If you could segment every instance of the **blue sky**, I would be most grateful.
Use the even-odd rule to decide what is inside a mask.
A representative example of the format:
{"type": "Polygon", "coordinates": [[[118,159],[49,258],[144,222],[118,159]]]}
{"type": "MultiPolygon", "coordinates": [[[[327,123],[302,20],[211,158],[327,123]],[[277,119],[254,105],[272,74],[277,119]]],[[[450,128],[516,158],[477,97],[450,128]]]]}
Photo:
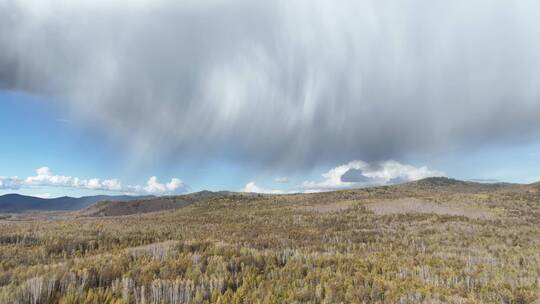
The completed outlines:
{"type": "MultiPolygon", "coordinates": [[[[263,189],[292,189],[306,181],[320,181],[325,179],[320,175],[341,163],[323,164],[302,172],[294,172],[289,175],[269,170],[257,170],[245,165],[224,160],[214,160],[206,164],[188,159],[179,159],[174,162],[134,164],[128,149],[108,139],[106,135],[86,125],[82,125],[72,120],[71,114],[58,103],[43,97],[33,96],[18,92],[2,91],[0,95],[1,146],[0,161],[0,176],[24,178],[35,175],[35,170],[44,166],[49,167],[53,174],[78,177],[84,179],[98,178],[102,180],[116,177],[124,183],[144,185],[150,176],[156,176],[162,180],[168,180],[174,177],[180,178],[188,186],[182,191],[219,190],[242,190],[248,182],[254,182],[263,189]],[[273,181],[278,177],[286,177],[289,182],[285,184],[273,181]]],[[[540,180],[540,143],[526,143],[518,145],[492,145],[481,148],[462,150],[456,149],[441,155],[424,155],[416,159],[412,158],[397,160],[405,163],[420,166],[426,165],[430,168],[445,172],[448,176],[464,179],[481,179],[523,183],[540,180]]],[[[95,190],[67,187],[42,185],[0,190],[2,194],[15,192],[24,194],[55,197],[65,195],[78,196],[100,194],[120,194],[113,191],[95,190]]]]}
{"type": "Polygon", "coordinates": [[[540,23],[535,12],[540,11],[539,1],[478,0],[473,3],[458,1],[355,1],[297,0],[292,7],[290,1],[148,1],[94,1],[24,0],[0,3],[0,193],[16,192],[44,196],[109,194],[175,194],[206,189],[279,193],[324,191],[409,181],[434,176],[527,183],[540,179],[540,23]]]}
{"type": "MultiPolygon", "coordinates": [[[[109,140],[106,135],[96,131],[87,125],[82,125],[70,117],[69,110],[64,108],[58,103],[43,97],[30,95],[20,92],[0,91],[0,135],[2,139],[0,153],[0,176],[24,178],[35,175],[36,169],[46,166],[55,174],[78,177],[86,179],[95,178],[105,179],[110,178],[117,178],[124,182],[134,184],[144,184],[151,175],[167,180],[177,176],[190,179],[187,191],[197,191],[205,189],[218,190],[230,189],[237,190],[243,187],[242,180],[250,178],[244,173],[246,169],[237,171],[226,163],[217,160],[203,167],[190,166],[190,162],[179,161],[175,163],[144,163],[134,164],[128,149],[109,140]]],[[[114,192],[72,188],[68,187],[55,187],[40,186],[36,187],[24,187],[16,191],[9,189],[0,190],[2,194],[15,192],[36,195],[50,194],[52,197],[66,195],[78,196],[100,194],[120,194],[114,192]]]]}

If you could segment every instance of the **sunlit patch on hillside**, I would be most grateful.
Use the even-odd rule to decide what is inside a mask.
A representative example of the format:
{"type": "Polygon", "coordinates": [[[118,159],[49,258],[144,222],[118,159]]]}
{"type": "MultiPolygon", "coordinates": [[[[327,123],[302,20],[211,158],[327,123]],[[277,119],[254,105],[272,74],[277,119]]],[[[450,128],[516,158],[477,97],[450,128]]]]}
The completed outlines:
{"type": "Polygon", "coordinates": [[[370,203],[366,204],[366,207],[377,215],[401,214],[414,213],[424,213],[441,215],[462,216],[473,219],[492,219],[496,216],[494,213],[479,206],[461,204],[437,203],[415,198],[402,198],[404,199],[390,200],[370,203]]]}

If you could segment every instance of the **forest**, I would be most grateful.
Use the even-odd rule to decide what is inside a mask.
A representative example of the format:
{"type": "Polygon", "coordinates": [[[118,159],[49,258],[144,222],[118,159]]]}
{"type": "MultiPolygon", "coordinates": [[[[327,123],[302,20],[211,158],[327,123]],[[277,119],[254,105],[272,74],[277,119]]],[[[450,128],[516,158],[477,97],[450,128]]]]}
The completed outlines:
{"type": "Polygon", "coordinates": [[[540,303],[540,185],[478,184],[445,179],[430,179],[407,184],[322,193],[277,195],[222,193],[173,210],[120,216],[89,216],[79,212],[68,212],[57,218],[13,218],[6,216],[0,219],[0,303],[124,304],[209,303],[540,303]]]}

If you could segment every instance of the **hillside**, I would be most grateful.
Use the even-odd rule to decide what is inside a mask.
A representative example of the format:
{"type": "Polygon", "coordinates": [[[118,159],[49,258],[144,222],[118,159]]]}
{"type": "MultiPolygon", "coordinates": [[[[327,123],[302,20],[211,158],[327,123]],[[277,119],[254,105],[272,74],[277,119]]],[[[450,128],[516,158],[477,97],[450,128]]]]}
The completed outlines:
{"type": "Polygon", "coordinates": [[[100,201],[127,201],[146,198],[150,198],[153,196],[140,197],[142,196],[110,196],[104,195],[88,196],[77,198],[67,196],[56,198],[52,198],[48,199],[22,195],[16,194],[8,194],[0,196],[0,213],[17,213],[33,211],[59,211],[78,210],[100,201]]]}
{"type": "Polygon", "coordinates": [[[76,217],[53,220],[0,220],[0,303],[126,304],[159,303],[396,303],[539,303],[540,292],[540,191],[535,191],[535,185],[489,185],[443,179],[429,179],[407,184],[310,194],[273,195],[205,192],[171,198],[172,203],[163,202],[162,206],[175,207],[164,212],[140,213],[163,199],[145,200],[121,204],[141,206],[115,209],[118,204],[100,203],[86,210],[102,210],[104,215],[133,214],[129,216],[76,217]]]}
{"type": "Polygon", "coordinates": [[[520,186],[519,184],[503,183],[483,183],[471,181],[466,181],[443,177],[432,177],[404,184],[403,186],[413,189],[433,191],[442,191],[465,192],[471,193],[476,192],[504,189],[508,189],[520,186]]]}
{"type": "Polygon", "coordinates": [[[540,191],[540,182],[538,182],[530,184],[531,187],[537,189],[539,189],[540,191]]]}
{"type": "MultiPolygon", "coordinates": [[[[306,194],[295,194],[291,196],[303,200],[315,201],[329,199],[340,199],[344,197],[351,199],[364,199],[375,193],[383,194],[389,198],[406,196],[411,193],[432,192],[461,192],[472,193],[500,189],[508,189],[518,185],[504,184],[486,184],[462,181],[444,177],[435,177],[398,185],[374,187],[322,193],[306,194]],[[387,190],[392,188],[392,192],[387,190]]],[[[180,208],[199,202],[216,200],[229,196],[243,197],[258,196],[262,195],[267,196],[266,194],[257,194],[226,192],[218,192],[203,191],[185,195],[134,200],[128,202],[110,201],[104,201],[91,205],[75,214],[78,216],[87,217],[116,216],[129,215],[163,211],[180,208]]]]}
{"type": "Polygon", "coordinates": [[[196,202],[207,200],[220,197],[227,195],[227,192],[217,192],[203,191],[196,193],[178,196],[161,197],[142,199],[138,199],[127,201],[101,201],[77,212],[77,216],[86,216],[90,217],[101,216],[113,216],[128,215],[161,211],[175,209],[187,206],[196,202]]]}

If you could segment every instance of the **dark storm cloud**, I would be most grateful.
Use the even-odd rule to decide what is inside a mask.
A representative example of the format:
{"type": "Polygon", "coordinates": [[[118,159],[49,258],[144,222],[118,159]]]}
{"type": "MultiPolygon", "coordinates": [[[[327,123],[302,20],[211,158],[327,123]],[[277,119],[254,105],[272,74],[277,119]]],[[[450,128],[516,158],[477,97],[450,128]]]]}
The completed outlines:
{"type": "Polygon", "coordinates": [[[359,169],[351,169],[353,168],[346,170],[346,173],[341,176],[340,179],[342,182],[361,183],[367,183],[369,182],[373,179],[363,174],[365,170],[359,169]]]}
{"type": "Polygon", "coordinates": [[[526,141],[539,136],[540,24],[536,15],[540,5],[535,1],[333,1],[136,1],[114,1],[0,0],[0,86],[49,95],[66,104],[80,118],[131,145],[139,155],[183,156],[209,158],[218,155],[266,166],[307,167],[319,161],[340,161],[353,159],[380,160],[418,152],[441,151],[449,147],[474,146],[512,141],[526,141]]]}

